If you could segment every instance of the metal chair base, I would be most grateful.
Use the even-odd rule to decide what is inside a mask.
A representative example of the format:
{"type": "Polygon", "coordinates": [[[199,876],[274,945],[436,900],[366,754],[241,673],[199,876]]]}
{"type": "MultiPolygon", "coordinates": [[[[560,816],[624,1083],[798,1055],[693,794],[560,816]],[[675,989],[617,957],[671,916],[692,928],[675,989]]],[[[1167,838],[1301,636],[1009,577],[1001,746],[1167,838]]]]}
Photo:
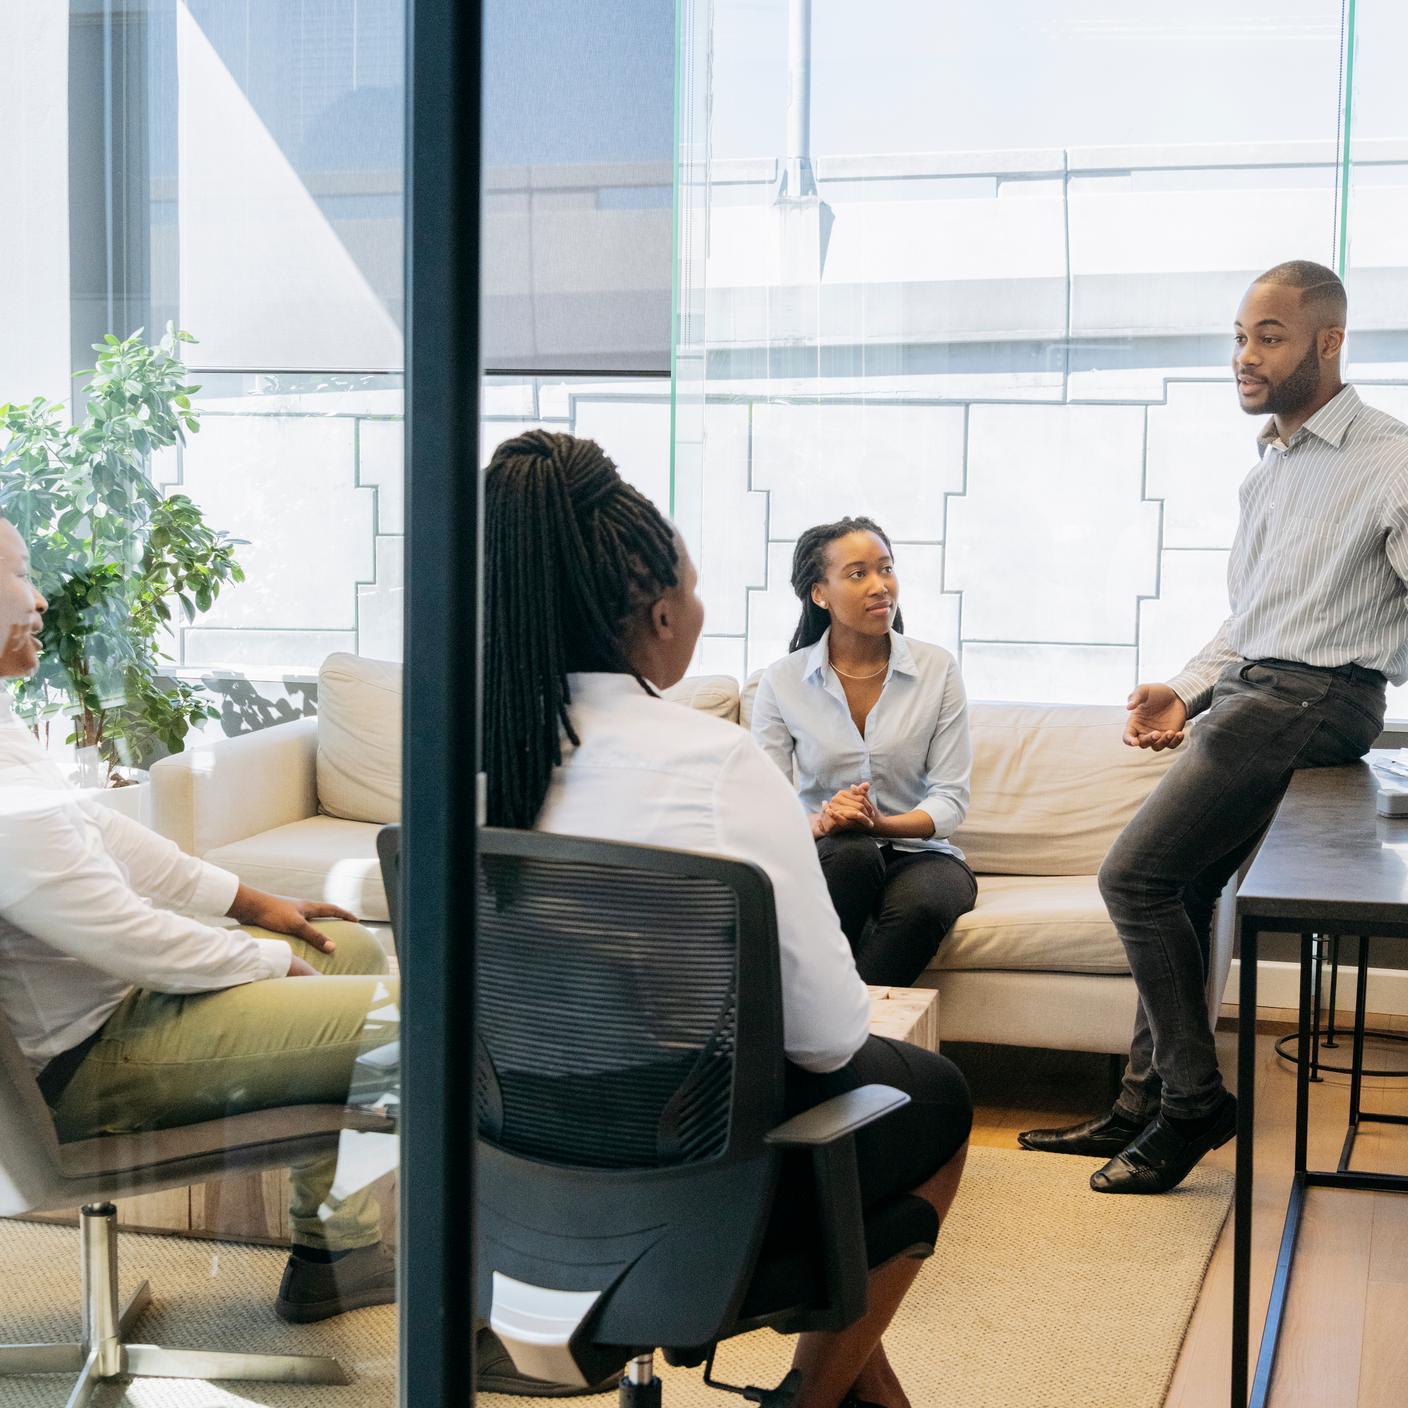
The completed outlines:
{"type": "Polygon", "coordinates": [[[0,1345],[0,1377],[69,1372],[78,1375],[66,1408],[83,1408],[99,1383],[122,1376],[344,1385],[349,1381],[336,1359],[319,1356],[258,1355],[236,1352],[170,1349],[154,1345],[126,1342],[131,1328],[152,1300],[148,1283],[144,1280],[120,1313],[117,1301],[117,1235],[115,1207],[107,1203],[84,1206],[81,1216],[81,1271],[83,1302],[83,1339],[75,1344],[0,1345]]]}

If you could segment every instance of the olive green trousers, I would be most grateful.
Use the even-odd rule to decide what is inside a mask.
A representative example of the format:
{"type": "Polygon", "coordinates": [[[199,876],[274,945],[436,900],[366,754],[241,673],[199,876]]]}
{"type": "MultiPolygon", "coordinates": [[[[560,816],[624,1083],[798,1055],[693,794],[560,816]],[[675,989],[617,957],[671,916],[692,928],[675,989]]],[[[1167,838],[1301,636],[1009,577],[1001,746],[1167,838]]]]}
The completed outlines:
{"type": "MultiPolygon", "coordinates": [[[[60,1140],[174,1127],[292,1103],[343,1103],[355,1078],[360,1089],[376,1083],[376,1074],[354,1064],[363,1053],[397,1040],[399,1033],[399,984],[386,974],[387,959],[373,932],[358,924],[323,920],[317,925],[335,941],[336,951],[328,955],[297,939],[288,940],[293,951],[326,976],[262,980],[211,992],[175,996],[135,988],[114,1011],[53,1109],[60,1140]]],[[[342,1251],[370,1245],[380,1239],[380,1213],[375,1199],[364,1189],[333,1197],[338,1157],[333,1153],[291,1166],[290,1223],[295,1244],[342,1251]]],[[[251,928],[257,937],[286,937],[251,928]]]]}

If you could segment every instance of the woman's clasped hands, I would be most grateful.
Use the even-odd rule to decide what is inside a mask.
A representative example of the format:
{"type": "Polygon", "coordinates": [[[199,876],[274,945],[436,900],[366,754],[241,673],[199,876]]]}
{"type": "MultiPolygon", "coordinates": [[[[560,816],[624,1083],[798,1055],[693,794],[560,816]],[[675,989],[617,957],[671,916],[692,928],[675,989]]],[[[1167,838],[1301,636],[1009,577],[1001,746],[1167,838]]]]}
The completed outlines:
{"type": "Polygon", "coordinates": [[[839,790],[823,803],[814,826],[814,835],[825,836],[833,832],[850,830],[873,831],[882,818],[870,795],[870,784],[867,780],[839,790]]]}

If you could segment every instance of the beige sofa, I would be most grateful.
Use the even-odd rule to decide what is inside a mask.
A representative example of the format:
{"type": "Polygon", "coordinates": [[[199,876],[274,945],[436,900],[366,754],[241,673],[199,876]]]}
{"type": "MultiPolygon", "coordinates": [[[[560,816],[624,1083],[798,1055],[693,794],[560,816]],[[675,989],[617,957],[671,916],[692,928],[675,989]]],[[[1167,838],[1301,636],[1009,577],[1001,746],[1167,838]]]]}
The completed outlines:
{"type": "MultiPolygon", "coordinates": [[[[1098,892],[1096,874],[1107,848],[1176,756],[1131,750],[1120,742],[1122,707],[975,703],[969,711],[974,745],[973,804],[957,840],[979,877],[978,904],[944,938],[922,984],[940,989],[940,1029],[944,1039],[1111,1053],[1127,1049],[1136,996],[1123,953],[1098,892]]],[[[378,826],[400,816],[400,670],[394,665],[335,654],[319,673],[319,715],[240,737],[206,742],[154,766],[153,824],[192,853],[204,856],[260,888],[331,900],[374,922],[388,917],[374,850],[378,826]]],[[[730,676],[690,677],[668,693],[673,700],[746,726],[756,677],[742,690],[730,676]]],[[[1215,1014],[1231,957],[1230,905],[1222,905],[1215,927],[1209,1001],[1215,1014]]]]}

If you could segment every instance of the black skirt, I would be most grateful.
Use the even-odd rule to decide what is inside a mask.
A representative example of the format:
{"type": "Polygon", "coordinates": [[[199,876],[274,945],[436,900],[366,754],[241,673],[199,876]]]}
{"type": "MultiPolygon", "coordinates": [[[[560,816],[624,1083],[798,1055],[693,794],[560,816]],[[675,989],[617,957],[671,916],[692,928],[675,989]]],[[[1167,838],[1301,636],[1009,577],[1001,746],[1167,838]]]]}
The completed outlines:
{"type": "MultiPolygon", "coordinates": [[[[789,1117],[837,1095],[866,1084],[885,1084],[910,1095],[910,1103],[857,1133],[856,1152],[862,1204],[866,1211],[894,1196],[917,1188],[948,1162],[968,1138],[972,1123],[972,1105],[967,1082],[950,1059],[906,1042],[872,1035],[843,1068],[820,1075],[789,1064],[786,1075],[786,1106],[789,1117]]],[[[815,1226],[815,1204],[811,1156],[805,1152],[789,1151],[783,1162],[782,1182],[765,1243],[773,1250],[792,1242],[815,1226]]]]}

